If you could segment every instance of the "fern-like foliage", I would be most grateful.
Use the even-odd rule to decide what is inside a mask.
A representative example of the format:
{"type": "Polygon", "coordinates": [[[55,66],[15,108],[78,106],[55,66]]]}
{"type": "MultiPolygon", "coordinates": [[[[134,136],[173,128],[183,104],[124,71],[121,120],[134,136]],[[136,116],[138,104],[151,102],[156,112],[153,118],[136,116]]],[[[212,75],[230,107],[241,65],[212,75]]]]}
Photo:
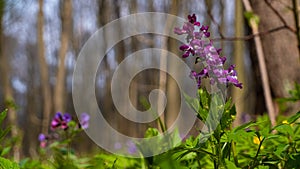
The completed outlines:
{"type": "Polygon", "coordinates": [[[18,164],[7,159],[0,157],[0,169],[19,169],[19,168],[18,164]]]}

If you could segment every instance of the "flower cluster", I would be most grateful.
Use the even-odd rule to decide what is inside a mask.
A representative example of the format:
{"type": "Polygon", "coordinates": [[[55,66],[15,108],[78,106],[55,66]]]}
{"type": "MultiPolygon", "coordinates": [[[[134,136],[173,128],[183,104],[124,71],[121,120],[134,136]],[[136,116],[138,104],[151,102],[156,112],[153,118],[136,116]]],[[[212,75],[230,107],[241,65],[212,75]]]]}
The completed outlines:
{"type": "Polygon", "coordinates": [[[66,113],[62,115],[59,111],[58,114],[57,112],[51,122],[51,130],[56,130],[54,129],[60,128],[66,130],[68,128],[68,124],[72,119],[70,114],[66,113]]]}
{"type": "Polygon", "coordinates": [[[176,34],[181,35],[186,34],[187,44],[181,45],[179,49],[184,52],[182,56],[184,58],[191,56],[189,55],[195,56],[195,64],[199,63],[203,64],[204,68],[199,72],[192,71],[190,76],[196,80],[199,88],[200,88],[201,84],[201,80],[204,78],[209,78],[212,85],[216,84],[226,84],[224,85],[232,84],[237,87],[242,88],[242,84],[238,81],[237,76],[237,72],[234,70],[235,66],[231,65],[228,69],[224,69],[223,67],[226,60],[226,56],[220,56],[221,49],[217,49],[213,46],[213,42],[207,38],[211,37],[210,36],[210,32],[208,30],[209,27],[204,25],[201,26],[200,22],[198,22],[195,14],[191,15],[188,15],[188,22],[185,22],[181,29],[177,27],[173,30],[176,34]]]}
{"type": "MultiPolygon", "coordinates": [[[[51,122],[51,126],[50,128],[53,133],[46,135],[42,133],[38,136],[38,140],[40,141],[40,147],[42,147],[43,148],[47,146],[47,142],[51,140],[55,140],[59,138],[59,134],[54,132],[57,131],[62,131],[60,130],[67,132],[70,127],[71,127],[70,122],[71,124],[72,119],[71,115],[67,113],[63,114],[59,112],[55,114],[51,122]]],[[[89,126],[89,122],[90,116],[86,113],[82,113],[80,117],[79,122],[77,125],[74,125],[75,127],[73,131],[79,131],[77,130],[87,129],[89,126]]]]}

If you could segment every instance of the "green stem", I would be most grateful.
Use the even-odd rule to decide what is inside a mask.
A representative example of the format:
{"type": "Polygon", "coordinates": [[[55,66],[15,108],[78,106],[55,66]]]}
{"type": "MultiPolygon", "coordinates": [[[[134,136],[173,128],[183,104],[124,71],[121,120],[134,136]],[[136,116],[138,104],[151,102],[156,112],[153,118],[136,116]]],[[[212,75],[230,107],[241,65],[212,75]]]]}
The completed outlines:
{"type": "Polygon", "coordinates": [[[238,161],[236,150],[236,146],[235,142],[231,142],[232,151],[234,159],[235,165],[238,166],[239,166],[238,161]]]}
{"type": "Polygon", "coordinates": [[[216,140],[218,141],[218,146],[217,150],[218,156],[218,166],[221,166],[222,162],[222,156],[221,145],[220,140],[216,140]]]}
{"type": "Polygon", "coordinates": [[[203,149],[198,149],[194,150],[191,151],[195,152],[201,152],[209,155],[215,160],[216,159],[216,155],[210,152],[203,149]]]}
{"type": "Polygon", "coordinates": [[[265,139],[264,137],[260,142],[258,149],[254,158],[254,162],[253,162],[255,166],[257,162],[258,162],[257,159],[258,156],[263,142],[265,139]]]}
{"type": "Polygon", "coordinates": [[[201,165],[199,157],[199,153],[197,151],[197,163],[199,168],[201,168],[201,165]]]}

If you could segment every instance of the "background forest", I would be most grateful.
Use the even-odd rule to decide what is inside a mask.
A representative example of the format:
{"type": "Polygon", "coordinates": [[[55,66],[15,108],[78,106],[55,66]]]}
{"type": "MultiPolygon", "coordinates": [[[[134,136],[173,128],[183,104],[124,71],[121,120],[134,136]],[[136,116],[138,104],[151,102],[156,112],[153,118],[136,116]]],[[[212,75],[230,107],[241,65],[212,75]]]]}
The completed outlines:
{"type": "MultiPolygon", "coordinates": [[[[275,117],[281,115],[291,115],[299,110],[300,103],[281,102],[280,98],[291,98],[290,90],[294,89],[296,83],[300,83],[300,61],[299,53],[300,35],[299,16],[298,11],[299,7],[298,0],[141,0],[0,0],[0,112],[8,107],[8,116],[5,126],[12,126],[9,135],[12,139],[12,149],[11,154],[16,162],[25,157],[37,157],[40,144],[38,139],[39,133],[48,133],[51,119],[56,112],[67,112],[76,116],[72,100],[72,78],[77,56],[85,43],[99,28],[114,20],[127,15],[143,12],[159,12],[171,14],[184,18],[188,15],[195,13],[201,24],[209,25],[214,44],[223,49],[221,54],[226,55],[229,63],[237,65],[238,78],[243,84],[243,90],[230,88],[229,93],[233,98],[237,111],[235,126],[248,122],[263,114],[268,114],[271,121],[275,125],[275,117]]],[[[118,65],[127,55],[142,49],[155,47],[165,49],[181,56],[182,54],[178,49],[181,43],[174,39],[152,34],[146,34],[127,38],[119,43],[106,54],[104,62],[99,66],[96,81],[96,94],[98,103],[105,117],[115,129],[127,135],[134,136],[142,136],[149,126],[158,127],[155,122],[146,125],[133,123],[119,115],[115,108],[111,97],[110,86],[112,75],[118,65]]],[[[168,127],[176,117],[180,101],[178,94],[179,90],[174,79],[165,73],[157,70],[148,70],[140,73],[131,81],[130,96],[132,104],[139,110],[146,109],[140,102],[142,98],[148,97],[150,91],[156,88],[160,88],[166,92],[168,103],[162,119],[168,127]]],[[[76,149],[81,153],[91,152],[100,149],[85,134],[81,134],[81,138],[75,141],[76,149]]],[[[190,64],[194,60],[185,60],[190,64]]]]}

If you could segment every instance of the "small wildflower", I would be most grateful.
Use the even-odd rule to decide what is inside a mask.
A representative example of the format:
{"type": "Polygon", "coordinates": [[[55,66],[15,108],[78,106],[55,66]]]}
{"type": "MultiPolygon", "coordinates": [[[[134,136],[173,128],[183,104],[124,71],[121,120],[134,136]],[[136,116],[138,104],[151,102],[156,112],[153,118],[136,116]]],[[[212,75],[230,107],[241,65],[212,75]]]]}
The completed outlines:
{"type": "Polygon", "coordinates": [[[47,144],[47,139],[48,139],[46,135],[41,133],[40,135],[39,133],[38,139],[40,142],[40,146],[41,148],[45,148],[47,144]]]}
{"type": "Polygon", "coordinates": [[[116,150],[118,150],[122,148],[122,145],[118,142],[114,144],[115,151],[116,150]]]}
{"type": "Polygon", "coordinates": [[[292,123],[290,124],[287,120],[283,120],[282,123],[283,124],[287,124],[288,126],[288,124],[292,127],[295,125],[292,123]]]}
{"type": "Polygon", "coordinates": [[[38,140],[41,142],[46,140],[47,137],[43,134],[41,134],[43,133],[39,134],[38,140]]]}
{"type": "Polygon", "coordinates": [[[135,144],[136,143],[131,142],[133,141],[128,141],[127,143],[128,149],[127,150],[129,154],[135,154],[137,152],[137,148],[135,144]]]}
{"type": "Polygon", "coordinates": [[[253,143],[259,145],[262,140],[262,139],[261,135],[259,138],[256,136],[254,136],[253,141],[253,143]]]}
{"type": "Polygon", "coordinates": [[[89,122],[90,116],[86,113],[82,113],[80,116],[80,118],[79,123],[81,128],[83,129],[87,129],[89,126],[89,122]]]}
{"type": "Polygon", "coordinates": [[[67,113],[66,112],[63,116],[59,111],[58,114],[57,112],[51,122],[51,129],[54,130],[57,128],[59,128],[59,127],[65,130],[68,128],[68,122],[72,121],[71,120],[71,115],[67,113]]]}

